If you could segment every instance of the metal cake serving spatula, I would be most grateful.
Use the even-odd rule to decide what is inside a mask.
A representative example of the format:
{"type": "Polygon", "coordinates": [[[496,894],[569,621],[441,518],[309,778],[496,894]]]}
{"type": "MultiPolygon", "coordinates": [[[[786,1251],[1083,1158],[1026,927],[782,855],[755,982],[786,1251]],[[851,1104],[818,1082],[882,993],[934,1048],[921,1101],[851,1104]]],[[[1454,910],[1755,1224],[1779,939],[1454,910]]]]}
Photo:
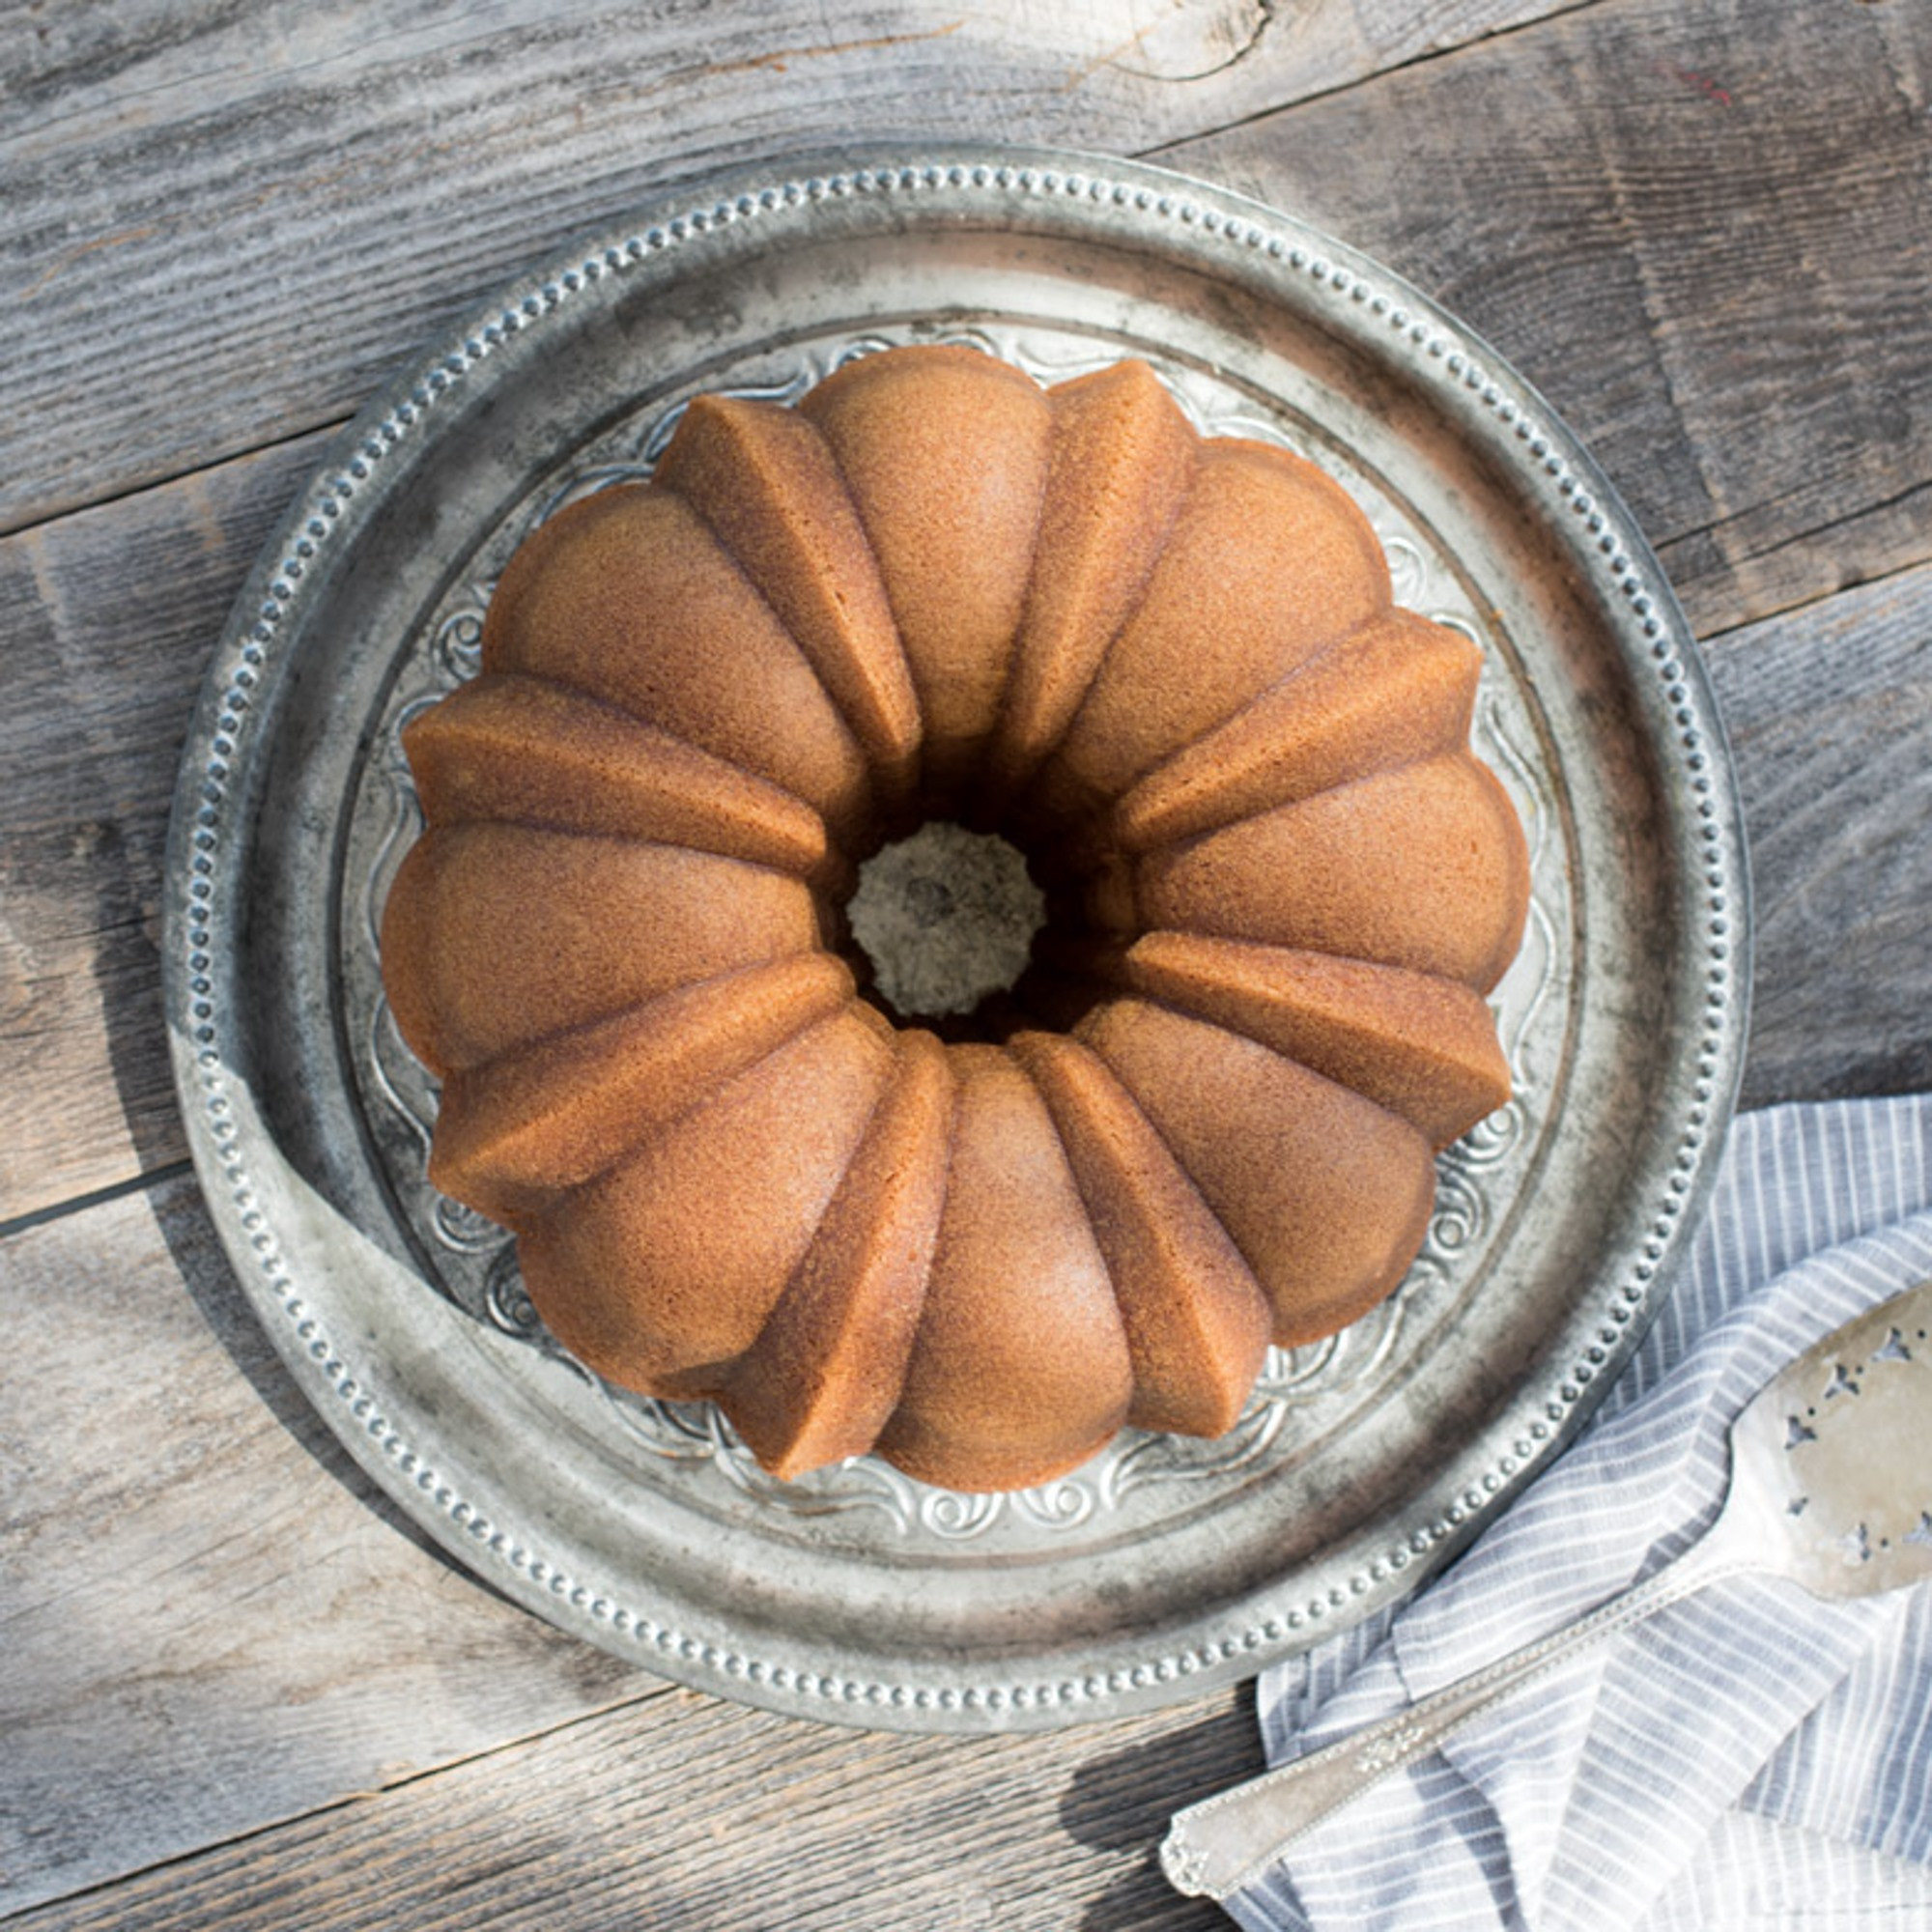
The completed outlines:
{"type": "Polygon", "coordinates": [[[1721,1513],[1707,1532],[1671,1563],[1580,1619],[1358,1733],[1178,1813],[1160,1852],[1165,1872],[1179,1891],[1221,1899],[1254,1879],[1293,1840],[1383,1776],[1430,1752],[1487,1705],[1544,1673],[1583,1645],[1621,1630],[1721,1577],[1753,1571],[1791,1578],[1821,1598],[1854,1598],[1888,1591],[1932,1577],[1932,1281],[1907,1291],[1838,1329],[1792,1362],[1761,1390],[1732,1424],[1730,1483],[1721,1513]]]}

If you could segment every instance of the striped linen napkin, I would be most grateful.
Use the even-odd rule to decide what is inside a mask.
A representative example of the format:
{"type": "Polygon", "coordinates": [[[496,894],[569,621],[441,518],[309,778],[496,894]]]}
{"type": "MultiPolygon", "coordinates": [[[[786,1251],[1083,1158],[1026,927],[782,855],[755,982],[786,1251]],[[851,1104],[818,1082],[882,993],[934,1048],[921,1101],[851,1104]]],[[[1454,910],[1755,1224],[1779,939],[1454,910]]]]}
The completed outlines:
{"type": "MultiPolygon", "coordinates": [[[[1826,1605],[1782,1581],[1747,1577],[1719,1584],[1587,1651],[1466,1727],[1444,1751],[1386,1780],[1297,1843],[1265,1877],[1226,1903],[1241,1926],[1375,1932],[1496,1927],[1549,1932],[1770,1932],[1773,1928],[1932,1927],[1932,1587],[1826,1605]]],[[[1783,1363],[1845,1320],[1932,1272],[1932,1096],[1772,1109],[1737,1119],[1692,1264],[1584,1435],[1452,1569],[1415,1600],[1264,1674],[1258,1690],[1264,1747],[1276,1764],[1335,1740],[1577,1616],[1677,1553],[1713,1518],[1726,1483],[1728,1421],[1783,1363]]]]}

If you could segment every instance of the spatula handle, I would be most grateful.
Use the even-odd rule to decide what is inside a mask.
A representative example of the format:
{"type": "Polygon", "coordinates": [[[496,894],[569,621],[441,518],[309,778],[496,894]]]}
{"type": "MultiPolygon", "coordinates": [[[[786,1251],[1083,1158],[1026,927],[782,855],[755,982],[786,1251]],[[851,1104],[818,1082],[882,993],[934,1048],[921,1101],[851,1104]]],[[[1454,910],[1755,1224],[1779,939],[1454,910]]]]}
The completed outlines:
{"type": "Polygon", "coordinates": [[[1620,1631],[1723,1576],[1750,1567],[1717,1539],[1709,1539],[1587,1615],[1363,1730],[1177,1813],[1161,1849],[1162,1867],[1179,1891],[1221,1900],[1254,1879],[1296,1838],[1390,1773],[1428,1753],[1488,1705],[1541,1675],[1588,1643],[1620,1631]]]}

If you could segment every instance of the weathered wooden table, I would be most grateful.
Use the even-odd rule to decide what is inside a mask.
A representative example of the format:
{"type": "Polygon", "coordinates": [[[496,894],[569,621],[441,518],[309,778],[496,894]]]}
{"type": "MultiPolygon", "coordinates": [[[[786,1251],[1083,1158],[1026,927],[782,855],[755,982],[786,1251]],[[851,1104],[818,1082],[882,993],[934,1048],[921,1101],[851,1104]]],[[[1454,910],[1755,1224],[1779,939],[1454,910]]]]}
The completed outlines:
{"type": "Polygon", "coordinates": [[[1245,1690],[1107,1727],[1005,1740],[912,1739],[810,1726],[682,1691],[554,1634],[433,1554],[362,1477],[285,1378],[217,1248],[186,1161],[164,1054],[156,947],[164,817],[192,698],[247,564],[338,424],[437,324],[569,231],[727,159],[876,134],[957,135],[1138,155],[1260,196],[1379,256],[1490,337],[1590,443],[1651,536],[1705,645],[1733,736],[1752,844],[1760,938],[1745,1104],[1932,1085],[1932,8],[1896,0],[962,0],[959,6],[354,0],[295,9],[255,0],[0,0],[0,1918],[37,1932],[71,1926],[1188,1926],[1219,1918],[1168,1892],[1151,1857],[1169,1810],[1260,1767],[1245,1690]]]}

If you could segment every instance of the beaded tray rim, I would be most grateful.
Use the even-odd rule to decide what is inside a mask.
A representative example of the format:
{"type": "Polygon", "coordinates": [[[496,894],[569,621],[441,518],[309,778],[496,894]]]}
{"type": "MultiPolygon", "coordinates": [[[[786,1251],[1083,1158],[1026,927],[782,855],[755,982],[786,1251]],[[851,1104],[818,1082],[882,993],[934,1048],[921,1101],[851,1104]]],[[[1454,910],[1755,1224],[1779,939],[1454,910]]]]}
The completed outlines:
{"type": "Polygon", "coordinates": [[[409,1514],[480,1575],[556,1624],[686,1682],[802,1715],[911,1729],[1013,1729],[1100,1719],[1172,1700],[1255,1669],[1404,1593],[1455,1550],[1578,1428],[1653,1314],[1701,1202],[1736,1090],[1748,991],[1748,909],[1740,813],[1719,724],[1682,613],[1628,512],[1548,406],[1487,347],[1386,270],[1288,217],[1222,190],[1133,163],[1040,151],[952,147],[785,158],[678,190],[518,280],[363,411],[265,552],[218,651],[184,757],[168,857],[164,950],[171,1045],[192,1149],[217,1229],[271,1337],[317,1408],[409,1514]],[[1515,456],[1518,487],[1534,494],[1614,619],[1615,646],[1651,687],[1659,762],[1684,784],[1683,862],[1704,901],[1680,937],[1703,964],[1682,1062],[1658,1070],[1668,1133],[1642,1151],[1649,1221],[1604,1263],[1567,1360],[1547,1367],[1501,1426],[1454,1462],[1455,1493],[1435,1494],[1373,1562],[1349,1557],[1310,1592],[1306,1577],[1194,1640],[1120,1641],[1103,1661],[934,1662],[917,1671],[788,1654],[784,1638],[691,1629],[577,1577],[554,1550],[492,1520],[488,1500],[445,1474],[421,1419],[394,1403],[328,1321],[303,1203],[267,1171],[276,1156],[258,1111],[235,1081],[237,1012],[224,1003],[222,930],[241,840],[231,810],[256,752],[250,715],[278,670],[275,646],[298,616],[335,539],[381,491],[390,459],[475,391],[491,355],[628,275],[674,275],[678,255],[731,228],[822,224],[828,213],[889,203],[896,220],[978,218],[1158,231],[1160,245],[1197,256],[1203,273],[1274,285],[1342,336],[1362,340],[1515,456]]]}

